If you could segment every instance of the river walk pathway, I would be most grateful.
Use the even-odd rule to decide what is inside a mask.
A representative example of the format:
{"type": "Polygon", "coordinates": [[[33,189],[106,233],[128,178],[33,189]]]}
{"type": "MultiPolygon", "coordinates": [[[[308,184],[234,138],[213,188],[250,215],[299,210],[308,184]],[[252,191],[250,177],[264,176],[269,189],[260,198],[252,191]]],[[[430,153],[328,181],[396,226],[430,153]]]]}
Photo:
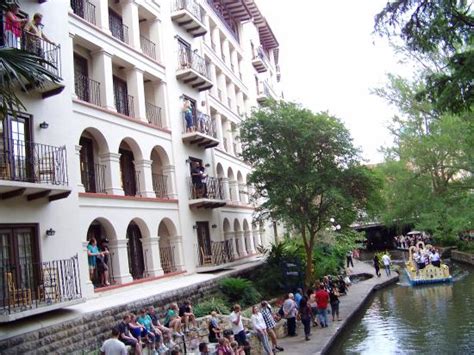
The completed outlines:
{"type": "MultiPolygon", "coordinates": [[[[365,301],[370,297],[371,293],[378,289],[397,282],[398,280],[398,274],[392,270],[391,277],[386,277],[385,270],[381,269],[382,277],[375,276],[369,279],[355,283],[349,289],[347,295],[340,298],[340,316],[343,320],[332,322],[332,316],[328,316],[329,322],[328,328],[312,327],[310,340],[305,342],[303,328],[300,323],[297,331],[298,335],[294,337],[286,337],[278,340],[278,344],[286,350],[280,354],[296,354],[300,355],[313,354],[323,354],[327,352],[329,348],[343,328],[350,323],[359,310],[365,305],[365,301]]],[[[375,275],[374,268],[367,263],[355,260],[352,274],[363,274],[363,273],[375,275]]]]}

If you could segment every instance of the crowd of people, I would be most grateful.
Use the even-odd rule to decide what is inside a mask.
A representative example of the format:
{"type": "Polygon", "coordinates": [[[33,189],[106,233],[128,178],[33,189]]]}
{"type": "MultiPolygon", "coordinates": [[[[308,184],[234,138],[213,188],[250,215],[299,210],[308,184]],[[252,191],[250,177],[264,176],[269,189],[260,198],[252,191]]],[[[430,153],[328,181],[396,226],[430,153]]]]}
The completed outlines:
{"type": "Polygon", "coordinates": [[[394,239],[394,243],[396,248],[404,249],[408,249],[412,246],[416,246],[419,242],[423,242],[426,244],[430,244],[432,241],[431,236],[423,232],[418,233],[420,234],[403,235],[395,236],[394,239]]]}
{"type": "Polygon", "coordinates": [[[431,263],[434,267],[441,267],[441,258],[439,253],[437,249],[433,248],[430,249],[418,247],[412,257],[417,269],[417,271],[423,269],[431,263]]]}

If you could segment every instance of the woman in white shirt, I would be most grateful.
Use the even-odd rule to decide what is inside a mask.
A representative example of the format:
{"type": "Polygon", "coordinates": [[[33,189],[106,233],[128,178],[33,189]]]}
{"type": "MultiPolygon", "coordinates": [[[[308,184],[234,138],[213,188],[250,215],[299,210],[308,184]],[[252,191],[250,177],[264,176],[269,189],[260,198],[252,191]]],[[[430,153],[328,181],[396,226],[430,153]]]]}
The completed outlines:
{"type": "Polygon", "coordinates": [[[264,353],[267,355],[272,355],[273,353],[270,346],[268,338],[267,329],[266,324],[262,315],[256,306],[252,306],[252,314],[251,318],[252,324],[257,336],[261,342],[264,349],[264,353]]]}

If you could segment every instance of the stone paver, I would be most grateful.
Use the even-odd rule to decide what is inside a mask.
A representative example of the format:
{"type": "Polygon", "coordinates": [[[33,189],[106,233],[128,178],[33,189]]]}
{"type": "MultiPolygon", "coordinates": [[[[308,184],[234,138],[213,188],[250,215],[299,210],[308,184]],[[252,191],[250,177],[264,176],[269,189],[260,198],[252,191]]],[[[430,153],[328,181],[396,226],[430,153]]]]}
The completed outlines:
{"type": "MultiPolygon", "coordinates": [[[[296,354],[300,355],[313,354],[324,354],[328,350],[330,345],[345,326],[349,324],[350,320],[365,303],[366,300],[374,290],[385,286],[397,282],[398,278],[398,274],[392,271],[392,275],[387,277],[384,270],[381,270],[382,276],[379,278],[375,276],[370,279],[356,283],[350,287],[347,295],[340,298],[340,315],[342,321],[331,322],[332,317],[329,315],[329,326],[326,328],[312,327],[311,341],[305,341],[304,336],[303,328],[300,323],[297,330],[298,336],[279,339],[279,344],[286,350],[280,354],[296,354]]],[[[374,270],[372,266],[363,262],[355,261],[354,267],[352,273],[355,274],[366,273],[374,275],[374,270]]]]}

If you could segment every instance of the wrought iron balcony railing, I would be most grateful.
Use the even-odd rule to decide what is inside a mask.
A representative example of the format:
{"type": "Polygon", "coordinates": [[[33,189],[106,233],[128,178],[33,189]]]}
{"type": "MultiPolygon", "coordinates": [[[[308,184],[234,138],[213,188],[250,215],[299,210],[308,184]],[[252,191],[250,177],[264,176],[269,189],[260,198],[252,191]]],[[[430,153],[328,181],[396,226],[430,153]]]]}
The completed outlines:
{"type": "Polygon", "coordinates": [[[87,164],[81,164],[81,180],[83,185],[86,192],[95,193],[106,193],[105,184],[105,176],[106,166],[99,164],[94,164],[93,170],[88,168],[87,164]]]}
{"type": "Polygon", "coordinates": [[[207,60],[196,53],[189,48],[184,46],[180,46],[178,52],[178,59],[179,69],[192,69],[194,70],[206,78],[210,80],[209,62],[207,60]]]}
{"type": "Polygon", "coordinates": [[[115,17],[110,16],[109,19],[109,25],[112,36],[127,44],[129,44],[129,39],[128,26],[125,25],[119,21],[117,21],[115,17]]]}
{"type": "Polygon", "coordinates": [[[117,112],[129,117],[133,118],[135,117],[134,110],[134,97],[130,95],[125,95],[114,92],[116,109],[117,109],[117,112]]]}
{"type": "Polygon", "coordinates": [[[162,111],[161,107],[156,106],[150,103],[146,103],[146,117],[149,123],[155,126],[163,128],[162,120],[162,116],[161,115],[162,111]]]}
{"type": "Polygon", "coordinates": [[[168,198],[168,176],[160,174],[152,174],[152,179],[153,189],[155,193],[157,198],[168,198]]]}
{"type": "Polygon", "coordinates": [[[89,78],[78,72],[77,71],[74,75],[75,83],[75,92],[79,99],[83,101],[88,102],[97,106],[101,106],[100,89],[100,84],[99,82],[89,78]]]}
{"type": "Polygon", "coordinates": [[[58,185],[68,185],[66,148],[47,145],[20,140],[10,139],[5,140],[0,138],[0,142],[3,147],[0,153],[0,179],[3,180],[17,181],[58,185]]]}
{"type": "Polygon", "coordinates": [[[147,38],[143,36],[140,36],[140,40],[141,48],[144,54],[149,57],[155,60],[156,60],[156,44],[147,38]]]}
{"type": "Polygon", "coordinates": [[[5,263],[0,265],[0,312],[11,314],[15,313],[75,300],[82,298],[80,282],[78,256],[77,255],[69,259],[56,260],[36,263],[30,262],[22,262],[13,264],[5,263]]]}
{"type": "Polygon", "coordinates": [[[224,193],[222,180],[220,178],[212,177],[206,177],[198,181],[188,177],[188,185],[189,199],[200,199],[202,198],[214,200],[224,200],[224,193]]]}
{"type": "Polygon", "coordinates": [[[161,247],[159,248],[160,252],[161,266],[165,274],[173,272],[176,272],[177,270],[175,259],[175,247],[171,246],[167,247],[161,247]]]}
{"type": "MultiPolygon", "coordinates": [[[[212,137],[217,138],[217,134],[216,121],[210,116],[199,111],[198,111],[193,115],[192,122],[192,131],[199,132],[212,137]]],[[[186,121],[183,113],[183,132],[187,132],[186,125],[186,121]]]]}
{"type": "Polygon", "coordinates": [[[200,5],[194,0],[174,0],[173,9],[175,10],[173,11],[186,10],[189,12],[195,17],[202,23],[203,23],[203,13],[200,5]]]}
{"type": "Polygon", "coordinates": [[[228,263],[234,261],[234,249],[232,240],[226,240],[217,242],[211,241],[208,247],[201,246],[197,248],[198,259],[198,266],[216,266],[228,263]]]}
{"type": "Polygon", "coordinates": [[[74,13],[90,23],[96,25],[96,6],[87,0],[71,0],[71,9],[72,7],[74,13]]]}

